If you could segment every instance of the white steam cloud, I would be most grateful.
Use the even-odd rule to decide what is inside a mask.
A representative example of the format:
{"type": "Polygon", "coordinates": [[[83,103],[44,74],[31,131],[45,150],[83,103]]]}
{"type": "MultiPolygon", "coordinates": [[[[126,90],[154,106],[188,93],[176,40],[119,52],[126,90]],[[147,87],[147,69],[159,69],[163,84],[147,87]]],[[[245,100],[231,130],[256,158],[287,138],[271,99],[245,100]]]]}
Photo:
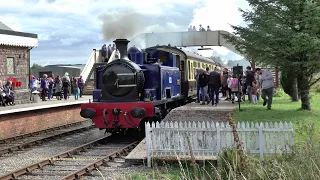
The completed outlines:
{"type": "Polygon", "coordinates": [[[136,12],[109,12],[99,17],[103,21],[102,30],[103,37],[105,41],[112,41],[119,38],[123,38],[130,39],[139,34],[145,29],[147,28],[147,25],[145,20],[144,15],[141,14],[136,12]]]}

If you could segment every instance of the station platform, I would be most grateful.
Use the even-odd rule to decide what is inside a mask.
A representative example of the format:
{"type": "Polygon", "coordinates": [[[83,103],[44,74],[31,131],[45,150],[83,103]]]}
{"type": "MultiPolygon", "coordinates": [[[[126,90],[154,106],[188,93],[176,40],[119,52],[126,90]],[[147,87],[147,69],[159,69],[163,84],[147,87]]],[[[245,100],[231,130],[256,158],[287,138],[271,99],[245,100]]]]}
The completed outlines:
{"type": "Polygon", "coordinates": [[[209,104],[202,105],[198,103],[193,102],[188,104],[187,105],[176,108],[169,112],[169,114],[162,120],[165,121],[174,121],[178,120],[193,121],[200,121],[198,120],[205,121],[226,122],[228,122],[228,114],[234,110],[237,106],[239,104],[233,104],[229,101],[227,101],[221,100],[217,106],[216,106],[209,104]]]}
{"type": "Polygon", "coordinates": [[[70,98],[66,100],[62,100],[52,99],[54,100],[41,101],[37,103],[22,104],[18,104],[13,106],[0,107],[0,115],[22,112],[36,110],[51,108],[59,107],[64,106],[75,105],[84,103],[89,102],[89,99],[92,99],[92,96],[83,96],[77,100],[75,100],[71,95],[70,98]]]}
{"type": "Polygon", "coordinates": [[[83,103],[87,103],[93,96],[84,96],[76,101],[72,95],[70,98],[66,100],[62,100],[52,99],[54,100],[41,101],[37,103],[23,104],[19,104],[12,106],[0,107],[0,138],[4,138],[18,135],[26,133],[30,133],[38,131],[57,126],[61,126],[67,124],[85,120],[85,119],[80,116],[80,105],[83,103]]]}

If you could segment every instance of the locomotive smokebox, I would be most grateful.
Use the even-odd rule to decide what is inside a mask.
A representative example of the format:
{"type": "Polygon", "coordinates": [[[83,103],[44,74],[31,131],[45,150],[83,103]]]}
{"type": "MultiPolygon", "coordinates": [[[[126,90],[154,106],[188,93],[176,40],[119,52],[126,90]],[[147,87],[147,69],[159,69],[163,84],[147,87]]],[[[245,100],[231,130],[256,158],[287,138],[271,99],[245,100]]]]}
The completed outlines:
{"type": "Polygon", "coordinates": [[[128,44],[130,41],[126,39],[117,39],[113,41],[115,43],[116,47],[119,51],[120,55],[120,59],[128,59],[127,51],[128,47],[128,44]]]}

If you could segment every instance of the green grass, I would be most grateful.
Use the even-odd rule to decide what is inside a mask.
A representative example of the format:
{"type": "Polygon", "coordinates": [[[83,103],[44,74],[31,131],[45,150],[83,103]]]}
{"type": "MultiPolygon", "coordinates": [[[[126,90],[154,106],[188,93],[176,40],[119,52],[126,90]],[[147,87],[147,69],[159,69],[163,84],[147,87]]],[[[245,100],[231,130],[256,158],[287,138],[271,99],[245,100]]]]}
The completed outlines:
{"type": "Polygon", "coordinates": [[[311,104],[312,110],[311,112],[302,110],[300,110],[301,102],[291,102],[289,96],[286,95],[282,97],[273,97],[272,110],[268,110],[262,106],[262,100],[261,98],[259,104],[253,104],[245,103],[241,104],[241,108],[245,111],[240,112],[236,110],[234,117],[236,121],[244,122],[248,121],[249,122],[292,122],[295,131],[294,133],[295,143],[299,144],[305,140],[305,135],[298,133],[297,129],[301,129],[301,127],[311,121],[315,124],[315,136],[320,136],[320,93],[311,93],[311,104]]]}
{"type": "MultiPolygon", "coordinates": [[[[198,163],[199,173],[199,180],[212,179],[234,180],[243,179],[272,179],[295,180],[305,179],[306,180],[313,180],[320,179],[320,144],[317,138],[320,134],[320,93],[311,93],[311,100],[312,112],[300,110],[301,102],[291,102],[289,97],[285,95],[281,97],[274,97],[273,101],[272,110],[268,110],[262,106],[262,101],[256,105],[246,103],[242,103],[242,112],[236,111],[234,117],[236,121],[245,122],[292,122],[294,127],[295,143],[297,146],[292,154],[286,155],[276,155],[266,156],[264,164],[260,164],[259,160],[250,156],[248,167],[244,170],[239,170],[245,178],[239,175],[235,169],[237,162],[239,162],[238,158],[233,156],[225,156],[223,152],[219,157],[218,165],[213,166],[207,163],[205,167],[198,163]],[[306,140],[313,134],[313,138],[310,142],[306,140]],[[314,129],[310,129],[310,124],[314,124],[314,129]],[[226,161],[225,164],[220,162],[226,161]],[[308,124],[309,128],[305,128],[308,124]],[[305,142],[309,143],[307,146],[305,142]]],[[[188,163],[181,162],[183,165],[171,165],[159,166],[143,173],[138,173],[130,176],[126,179],[142,180],[157,179],[177,179],[188,180],[194,179],[193,170],[188,163]]]]}

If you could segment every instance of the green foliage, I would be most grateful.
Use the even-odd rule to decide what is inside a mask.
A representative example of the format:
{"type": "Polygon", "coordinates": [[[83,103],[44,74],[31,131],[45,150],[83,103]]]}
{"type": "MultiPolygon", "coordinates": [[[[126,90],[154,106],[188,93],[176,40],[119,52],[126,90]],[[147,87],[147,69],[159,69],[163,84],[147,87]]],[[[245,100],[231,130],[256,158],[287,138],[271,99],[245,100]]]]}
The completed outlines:
{"type": "MultiPolygon", "coordinates": [[[[198,179],[201,180],[211,179],[228,180],[262,179],[301,180],[316,180],[320,179],[320,145],[314,135],[316,130],[315,126],[315,122],[309,121],[298,125],[296,131],[297,132],[305,135],[304,145],[302,146],[291,147],[291,154],[284,151],[277,154],[265,155],[265,159],[262,164],[257,157],[251,154],[248,158],[249,163],[247,168],[243,170],[238,169],[239,158],[235,149],[226,149],[218,156],[217,165],[212,163],[198,164],[199,170],[200,171],[198,179]]],[[[179,161],[179,166],[173,166],[167,165],[161,168],[156,167],[147,173],[141,173],[130,176],[126,179],[173,179],[190,180],[194,179],[192,168],[187,165],[181,165],[185,163],[179,161]]]]}
{"type": "Polygon", "coordinates": [[[216,62],[222,64],[224,64],[220,57],[218,56],[212,56],[208,58],[211,59],[216,62]]]}
{"type": "Polygon", "coordinates": [[[31,73],[32,71],[38,69],[42,69],[40,68],[44,67],[38,64],[34,63],[30,68],[31,73]]]}
{"type": "Polygon", "coordinates": [[[315,92],[320,93],[320,82],[317,83],[312,86],[312,88],[315,92]]]}
{"type": "Polygon", "coordinates": [[[235,45],[236,49],[242,53],[248,58],[256,62],[271,65],[280,69],[286,69],[301,76],[299,83],[300,84],[302,101],[301,102],[301,108],[311,110],[308,104],[309,99],[308,94],[309,88],[313,83],[311,76],[320,71],[320,65],[319,60],[320,48],[320,1],[286,0],[265,1],[247,0],[252,10],[241,10],[243,19],[247,23],[248,27],[232,26],[235,32],[233,36],[225,36],[229,42],[235,45]]]}
{"type": "Polygon", "coordinates": [[[225,149],[218,157],[218,168],[220,171],[220,175],[222,178],[223,179],[228,179],[229,176],[233,177],[230,179],[233,179],[237,177],[237,175],[241,169],[240,166],[240,157],[237,152],[237,150],[233,149],[227,150],[229,149],[225,149]]]}
{"type": "Polygon", "coordinates": [[[279,88],[280,89],[276,89],[273,95],[273,97],[285,97],[286,95],[286,94],[283,89],[279,88]]]}
{"type": "Polygon", "coordinates": [[[293,91],[292,90],[292,79],[290,75],[287,75],[289,74],[285,71],[282,71],[281,74],[280,79],[281,85],[283,89],[286,94],[291,95],[293,91]]]}

